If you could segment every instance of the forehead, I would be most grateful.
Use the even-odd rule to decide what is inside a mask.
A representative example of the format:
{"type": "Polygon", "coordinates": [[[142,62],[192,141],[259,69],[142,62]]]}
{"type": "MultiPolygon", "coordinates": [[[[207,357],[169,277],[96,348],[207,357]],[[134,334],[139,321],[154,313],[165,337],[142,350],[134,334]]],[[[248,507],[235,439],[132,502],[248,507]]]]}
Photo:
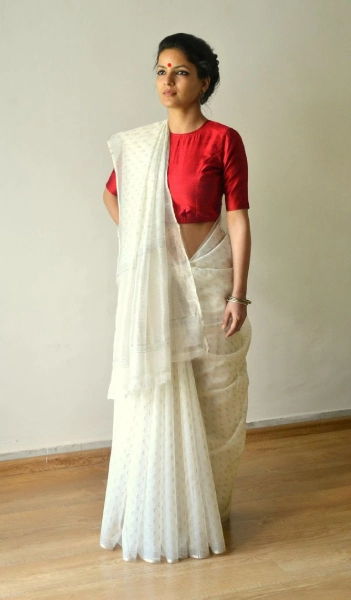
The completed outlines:
{"type": "Polygon", "coordinates": [[[171,63],[172,65],[183,64],[189,65],[189,68],[191,68],[192,64],[187,58],[183,52],[177,49],[166,49],[161,52],[159,56],[158,63],[165,65],[171,63]]]}

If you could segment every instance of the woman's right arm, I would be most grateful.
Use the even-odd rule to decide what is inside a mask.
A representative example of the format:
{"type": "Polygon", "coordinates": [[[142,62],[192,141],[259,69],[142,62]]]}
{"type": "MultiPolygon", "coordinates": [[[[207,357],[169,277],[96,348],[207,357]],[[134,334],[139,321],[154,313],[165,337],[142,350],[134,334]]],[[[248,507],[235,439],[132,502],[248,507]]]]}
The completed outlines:
{"type": "Polygon", "coordinates": [[[103,195],[103,200],[106,207],[111,217],[118,226],[119,223],[119,214],[118,197],[113,194],[106,188],[105,189],[103,195]]]}

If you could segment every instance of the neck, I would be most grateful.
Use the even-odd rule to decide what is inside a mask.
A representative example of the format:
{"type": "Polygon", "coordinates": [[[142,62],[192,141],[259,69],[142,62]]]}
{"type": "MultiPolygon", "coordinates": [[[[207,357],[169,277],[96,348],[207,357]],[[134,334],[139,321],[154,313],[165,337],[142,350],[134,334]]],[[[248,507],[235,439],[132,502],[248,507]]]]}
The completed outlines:
{"type": "Polygon", "coordinates": [[[178,109],[168,109],[168,125],[171,133],[189,133],[196,130],[208,120],[202,113],[199,105],[186,110],[178,109]]]}

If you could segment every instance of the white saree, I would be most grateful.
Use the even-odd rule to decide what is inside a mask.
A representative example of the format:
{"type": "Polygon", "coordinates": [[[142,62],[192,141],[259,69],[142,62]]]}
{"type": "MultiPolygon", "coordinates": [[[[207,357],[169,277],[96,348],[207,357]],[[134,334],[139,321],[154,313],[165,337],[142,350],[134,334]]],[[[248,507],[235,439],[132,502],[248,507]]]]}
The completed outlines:
{"type": "Polygon", "coordinates": [[[138,556],[150,562],[159,562],[164,555],[169,563],[187,557],[206,558],[212,552],[218,554],[226,551],[221,521],[229,516],[233,486],[245,442],[248,382],[246,356],[251,340],[251,328],[248,318],[239,332],[226,339],[221,326],[228,293],[232,291],[233,267],[230,239],[223,229],[219,218],[193,257],[188,260],[174,213],[167,182],[168,146],[169,133],[167,120],[144,127],[111,136],[109,146],[117,176],[120,214],[117,278],[118,293],[112,374],[108,394],[114,401],[113,439],[102,523],[100,545],[109,550],[120,544],[124,560],[135,560],[138,556]]]}

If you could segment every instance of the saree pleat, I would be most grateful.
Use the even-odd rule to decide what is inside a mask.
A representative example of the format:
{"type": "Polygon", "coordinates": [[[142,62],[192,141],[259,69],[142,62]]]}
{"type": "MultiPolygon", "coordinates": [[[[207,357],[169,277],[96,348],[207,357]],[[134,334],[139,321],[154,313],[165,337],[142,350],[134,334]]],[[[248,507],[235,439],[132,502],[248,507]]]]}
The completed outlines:
{"type": "Polygon", "coordinates": [[[239,332],[226,339],[221,327],[227,294],[232,290],[233,269],[230,239],[217,220],[198,250],[189,261],[202,313],[208,352],[196,358],[172,362],[172,380],[126,397],[116,377],[110,387],[110,394],[114,401],[114,415],[113,438],[101,532],[101,546],[108,549],[121,545],[124,560],[135,560],[138,556],[150,562],[159,562],[163,555],[170,563],[186,557],[206,558],[211,553],[223,553],[225,546],[221,521],[228,517],[235,478],[245,444],[248,379],[246,365],[246,355],[251,341],[251,327],[248,318],[239,332]]]}

